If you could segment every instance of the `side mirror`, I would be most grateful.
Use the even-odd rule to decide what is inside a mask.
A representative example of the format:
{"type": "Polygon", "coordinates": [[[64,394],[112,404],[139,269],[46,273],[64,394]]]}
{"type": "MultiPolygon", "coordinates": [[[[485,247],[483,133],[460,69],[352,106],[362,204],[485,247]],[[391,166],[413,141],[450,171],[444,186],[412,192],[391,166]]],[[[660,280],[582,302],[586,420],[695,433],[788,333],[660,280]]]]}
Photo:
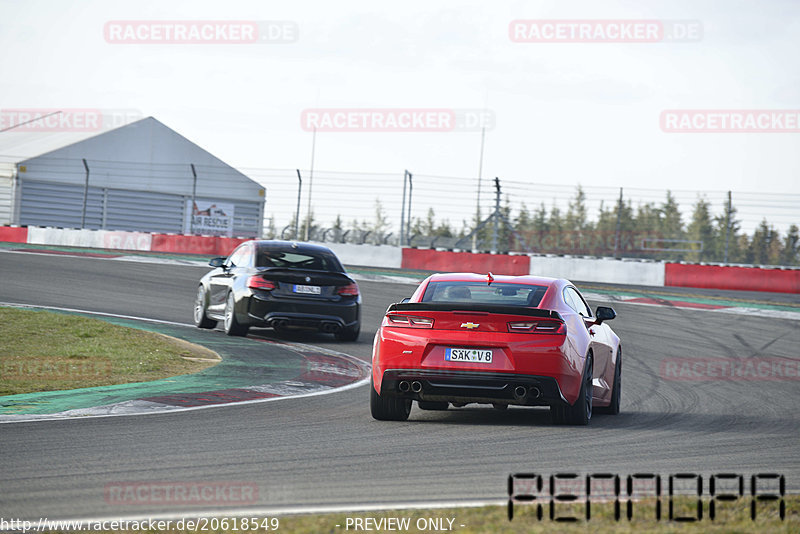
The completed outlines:
{"type": "Polygon", "coordinates": [[[602,306],[598,306],[595,313],[596,320],[596,324],[602,324],[603,321],[611,320],[616,317],[616,313],[614,309],[610,307],[602,306]]]}
{"type": "Polygon", "coordinates": [[[226,258],[222,257],[218,257],[210,260],[209,263],[210,266],[215,268],[222,267],[226,259],[226,258]]]}

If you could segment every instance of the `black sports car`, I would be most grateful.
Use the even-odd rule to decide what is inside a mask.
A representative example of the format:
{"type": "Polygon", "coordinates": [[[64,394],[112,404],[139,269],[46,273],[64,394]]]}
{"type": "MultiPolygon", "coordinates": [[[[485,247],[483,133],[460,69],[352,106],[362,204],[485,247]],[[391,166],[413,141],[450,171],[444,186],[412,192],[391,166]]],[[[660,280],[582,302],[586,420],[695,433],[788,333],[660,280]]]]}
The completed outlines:
{"type": "Polygon", "coordinates": [[[227,335],[244,336],[250,327],[271,327],[280,333],[293,329],[312,329],[334,334],[337,340],[352,341],[357,340],[360,330],[360,310],[361,298],[357,283],[347,275],[339,260],[331,250],[323,246],[285,241],[247,241],[238,246],[229,257],[214,258],[208,264],[214,268],[200,280],[194,308],[194,323],[200,328],[213,328],[222,320],[227,335]]]}

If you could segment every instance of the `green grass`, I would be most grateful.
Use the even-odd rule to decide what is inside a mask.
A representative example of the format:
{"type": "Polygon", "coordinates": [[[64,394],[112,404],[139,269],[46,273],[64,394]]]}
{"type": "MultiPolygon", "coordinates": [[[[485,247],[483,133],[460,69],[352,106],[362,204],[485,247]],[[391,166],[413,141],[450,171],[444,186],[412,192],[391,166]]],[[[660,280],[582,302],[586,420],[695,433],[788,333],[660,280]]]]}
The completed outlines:
{"type": "Polygon", "coordinates": [[[11,308],[0,308],[0,395],[5,395],[70,389],[146,381],[199,371],[216,363],[214,353],[183,341],[158,334],[115,325],[99,320],[75,315],[11,308]],[[198,358],[204,361],[193,361],[184,358],[198,358]]]}
{"type": "MultiPolygon", "coordinates": [[[[658,533],[749,533],[753,532],[796,533],[800,530],[800,496],[786,496],[786,518],[781,522],[775,503],[760,503],[756,522],[750,519],[750,499],[742,499],[734,503],[721,503],[715,521],[708,518],[708,499],[703,499],[703,519],[694,523],[668,521],[667,499],[662,499],[662,514],[660,522],[655,520],[655,501],[642,501],[634,503],[633,520],[627,519],[623,502],[621,520],[615,520],[613,503],[596,503],[592,505],[591,519],[586,521],[584,504],[567,506],[561,503],[557,504],[558,516],[580,516],[580,521],[573,523],[558,522],[549,519],[549,508],[545,502],[542,520],[537,519],[533,505],[515,504],[515,518],[509,522],[506,506],[491,506],[476,508],[465,508],[312,515],[280,517],[282,531],[296,533],[336,533],[357,532],[352,528],[346,529],[348,518],[409,518],[409,533],[432,532],[430,528],[424,530],[416,527],[419,520],[422,527],[426,519],[443,519],[446,526],[451,518],[453,531],[461,534],[540,533],[631,533],[647,532],[658,533]]],[[[675,518],[681,515],[690,516],[696,515],[696,500],[683,499],[677,500],[674,510],[675,518]]]]}

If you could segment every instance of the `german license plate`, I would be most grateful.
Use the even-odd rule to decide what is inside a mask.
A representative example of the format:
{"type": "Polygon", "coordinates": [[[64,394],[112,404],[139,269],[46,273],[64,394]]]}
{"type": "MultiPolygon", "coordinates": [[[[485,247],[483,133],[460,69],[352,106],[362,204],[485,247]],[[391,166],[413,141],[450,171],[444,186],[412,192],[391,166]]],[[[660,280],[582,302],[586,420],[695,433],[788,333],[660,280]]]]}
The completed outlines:
{"type": "Polygon", "coordinates": [[[299,285],[294,285],[294,293],[317,295],[321,294],[321,286],[299,285]]]}
{"type": "Polygon", "coordinates": [[[451,348],[447,348],[445,354],[445,360],[459,362],[482,363],[488,364],[492,362],[493,353],[492,350],[471,349],[451,348]]]}

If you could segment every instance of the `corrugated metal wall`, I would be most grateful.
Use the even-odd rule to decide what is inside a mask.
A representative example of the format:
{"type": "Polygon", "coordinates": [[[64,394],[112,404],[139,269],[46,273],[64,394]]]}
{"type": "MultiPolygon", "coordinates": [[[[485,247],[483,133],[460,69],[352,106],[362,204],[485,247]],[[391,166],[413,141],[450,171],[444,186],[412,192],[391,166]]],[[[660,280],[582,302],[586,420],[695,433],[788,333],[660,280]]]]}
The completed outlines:
{"type": "MultiPolygon", "coordinates": [[[[16,207],[12,205],[11,222],[22,225],[52,226],[66,228],[80,228],[83,213],[84,185],[88,176],[89,184],[83,228],[181,234],[190,230],[187,204],[194,196],[197,202],[233,205],[233,235],[240,237],[257,237],[261,235],[265,194],[264,187],[153,118],[149,117],[127,125],[18,162],[20,184],[16,207]]],[[[229,232],[227,223],[224,227],[205,231],[229,232]]]]}
{"type": "Polygon", "coordinates": [[[11,220],[13,200],[13,178],[9,176],[4,176],[0,175],[0,225],[6,225],[11,224],[12,220],[11,220]]]}
{"type": "MultiPolygon", "coordinates": [[[[180,234],[184,233],[185,212],[188,196],[149,192],[93,187],[89,186],[88,191],[84,228],[180,234]]],[[[83,214],[84,186],[36,181],[27,179],[21,181],[20,225],[41,226],[54,226],[68,228],[80,228],[83,214]]],[[[261,229],[260,217],[260,202],[248,202],[221,198],[196,200],[223,201],[234,204],[234,237],[257,237],[261,229]]]]}

